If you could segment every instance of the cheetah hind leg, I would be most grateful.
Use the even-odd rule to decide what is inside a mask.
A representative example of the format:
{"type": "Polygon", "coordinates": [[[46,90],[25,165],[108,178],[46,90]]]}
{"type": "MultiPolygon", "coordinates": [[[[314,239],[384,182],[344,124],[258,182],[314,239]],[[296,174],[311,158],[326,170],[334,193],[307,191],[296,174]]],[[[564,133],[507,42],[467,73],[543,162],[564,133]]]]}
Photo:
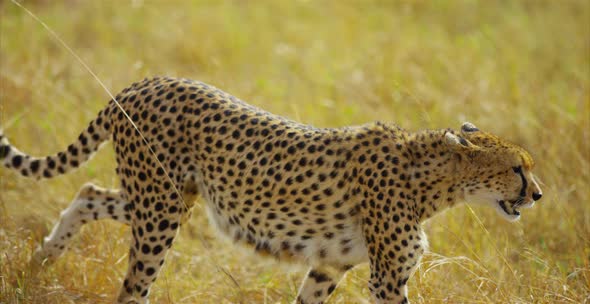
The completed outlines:
{"type": "Polygon", "coordinates": [[[109,189],[102,188],[88,182],[81,188],[77,195],[68,208],[62,211],[59,221],[53,228],[51,233],[45,238],[42,245],[37,249],[32,258],[31,263],[34,270],[38,270],[39,266],[50,264],[63,254],[71,240],[77,233],[84,224],[94,221],[107,218],[128,225],[130,224],[130,217],[128,209],[128,203],[124,198],[121,190],[109,189]]]}
{"type": "MultiPolygon", "coordinates": [[[[43,244],[35,251],[31,262],[35,265],[47,265],[53,263],[57,258],[63,254],[71,240],[77,233],[84,224],[101,219],[112,219],[126,225],[130,225],[129,204],[125,199],[121,190],[103,188],[87,182],[80,190],[77,195],[68,208],[62,211],[59,222],[54,226],[50,235],[44,238],[43,244]]],[[[183,196],[187,209],[182,216],[181,223],[183,224],[190,218],[195,201],[199,194],[195,177],[190,175],[186,180],[183,191],[183,196]]]]}

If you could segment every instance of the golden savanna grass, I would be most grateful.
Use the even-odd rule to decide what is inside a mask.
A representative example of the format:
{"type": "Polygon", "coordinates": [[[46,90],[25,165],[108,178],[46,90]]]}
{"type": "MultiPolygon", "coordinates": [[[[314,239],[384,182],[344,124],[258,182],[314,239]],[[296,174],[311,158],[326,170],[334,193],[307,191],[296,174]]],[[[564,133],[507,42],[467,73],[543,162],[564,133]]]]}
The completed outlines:
{"type": "MultiPolygon", "coordinates": [[[[170,1],[22,1],[86,61],[113,94],[145,76],[162,75],[182,76],[205,81],[265,109],[316,126],[335,127],[377,120],[392,121],[408,129],[459,127],[466,120],[526,147],[537,161],[535,172],[542,183],[544,198],[517,223],[508,223],[488,208],[460,206],[426,222],[431,248],[409,283],[409,296],[413,303],[590,303],[590,3],[586,1],[170,1]]],[[[34,277],[27,263],[33,251],[84,182],[91,181],[106,187],[117,187],[113,152],[109,145],[84,167],[66,176],[37,183],[0,168],[0,303],[112,303],[124,276],[129,238],[129,229],[110,220],[86,225],[64,256],[34,277]]],[[[10,1],[0,1],[0,123],[13,144],[33,155],[47,155],[65,148],[110,99],[97,82],[39,23],[10,1]]],[[[216,237],[199,208],[189,224],[183,227],[151,294],[152,303],[287,303],[293,299],[305,270],[261,259],[216,237]]],[[[368,265],[351,270],[330,303],[368,303],[370,298],[366,285],[368,265]]]]}

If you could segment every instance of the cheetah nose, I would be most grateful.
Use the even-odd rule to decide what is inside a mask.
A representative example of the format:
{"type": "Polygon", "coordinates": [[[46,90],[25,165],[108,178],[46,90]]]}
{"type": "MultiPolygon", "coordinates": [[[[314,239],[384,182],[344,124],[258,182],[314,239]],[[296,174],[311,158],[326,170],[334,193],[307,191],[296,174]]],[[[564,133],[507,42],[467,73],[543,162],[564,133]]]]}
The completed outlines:
{"type": "Polygon", "coordinates": [[[534,201],[538,201],[540,198],[541,200],[542,194],[540,193],[534,193],[533,192],[532,197],[534,201]]]}

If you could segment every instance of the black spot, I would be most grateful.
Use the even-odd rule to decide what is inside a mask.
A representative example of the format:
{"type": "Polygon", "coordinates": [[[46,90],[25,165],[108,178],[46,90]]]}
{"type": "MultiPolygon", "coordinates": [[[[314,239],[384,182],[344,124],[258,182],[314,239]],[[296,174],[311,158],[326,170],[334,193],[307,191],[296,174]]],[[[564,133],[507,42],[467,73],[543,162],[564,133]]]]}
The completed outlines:
{"type": "Polygon", "coordinates": [[[164,219],[165,220],[162,220],[159,224],[158,228],[161,232],[162,231],[168,228],[169,226],[169,221],[164,219]]]}
{"type": "Polygon", "coordinates": [[[329,293],[327,294],[330,294],[335,290],[336,286],[336,284],[331,284],[333,285],[330,285],[327,292],[329,293]]]}
{"type": "Polygon", "coordinates": [[[17,155],[12,158],[12,166],[15,168],[19,168],[22,163],[23,158],[22,157],[21,155],[17,155]]]}
{"type": "Polygon", "coordinates": [[[322,273],[318,272],[314,270],[311,270],[309,274],[309,277],[312,278],[318,283],[326,282],[330,281],[330,278],[326,275],[322,273]]]}
{"type": "Polygon", "coordinates": [[[55,161],[52,159],[48,157],[47,160],[47,165],[49,168],[50,169],[55,169],[55,161]]]}
{"type": "Polygon", "coordinates": [[[163,247],[160,245],[156,245],[153,249],[152,253],[155,255],[159,254],[161,251],[162,253],[163,247]]]}
{"type": "Polygon", "coordinates": [[[40,162],[39,160],[35,160],[30,163],[30,168],[33,173],[36,173],[38,171],[40,162]]]}

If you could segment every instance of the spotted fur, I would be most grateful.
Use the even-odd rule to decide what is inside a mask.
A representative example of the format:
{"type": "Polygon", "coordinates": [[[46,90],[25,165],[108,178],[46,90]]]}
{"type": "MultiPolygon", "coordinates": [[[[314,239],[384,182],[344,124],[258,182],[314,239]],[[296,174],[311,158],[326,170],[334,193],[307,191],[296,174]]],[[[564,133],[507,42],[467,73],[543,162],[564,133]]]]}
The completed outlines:
{"type": "Polygon", "coordinates": [[[104,218],[110,218],[131,226],[132,236],[128,269],[117,303],[147,303],[150,287],[155,280],[180,226],[189,216],[195,197],[203,197],[212,225],[236,242],[253,247],[256,252],[308,265],[310,269],[297,295],[296,303],[324,303],[347,270],[363,262],[370,262],[369,288],[376,303],[407,303],[407,282],[428,245],[420,223],[460,201],[477,201],[492,205],[509,219],[518,218],[520,207],[528,207],[542,195],[531,173],[533,161],[525,150],[466,123],[457,131],[449,129],[410,132],[391,124],[377,122],[361,126],[330,129],[308,126],[263,111],[209,85],[185,79],[154,78],[133,84],[115,97],[134,123],[130,122],[114,101],[110,102],[66,150],[47,157],[32,157],[12,147],[0,131],[0,158],[4,166],[35,179],[48,178],[65,173],[87,161],[103,142],[112,139],[116,155],[121,189],[106,189],[90,184],[84,186],[34,256],[34,260],[50,262],[62,254],[71,239],[83,224],[104,218]]]}

